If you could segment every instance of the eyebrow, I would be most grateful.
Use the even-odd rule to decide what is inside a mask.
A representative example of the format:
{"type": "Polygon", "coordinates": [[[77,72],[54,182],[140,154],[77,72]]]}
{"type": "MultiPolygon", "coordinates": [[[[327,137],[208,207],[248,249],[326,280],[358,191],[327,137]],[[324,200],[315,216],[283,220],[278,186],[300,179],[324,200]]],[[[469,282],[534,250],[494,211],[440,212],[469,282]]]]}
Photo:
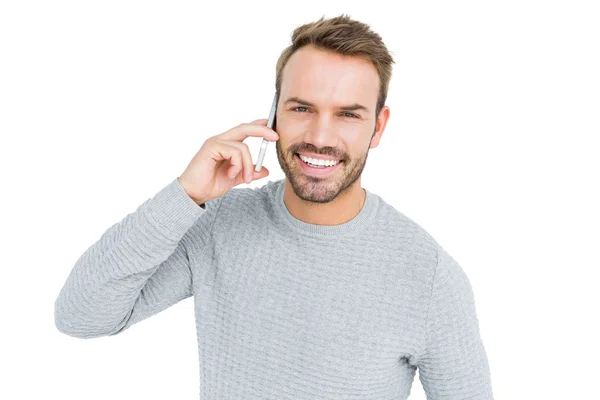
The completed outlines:
{"type": "MultiPolygon", "coordinates": [[[[355,103],[350,105],[340,107],[341,110],[348,111],[362,110],[368,113],[368,109],[364,106],[357,103],[355,103]]],[[[314,106],[314,104],[296,97],[289,97],[283,104],[285,105],[289,103],[293,102],[308,106],[314,106]]]]}

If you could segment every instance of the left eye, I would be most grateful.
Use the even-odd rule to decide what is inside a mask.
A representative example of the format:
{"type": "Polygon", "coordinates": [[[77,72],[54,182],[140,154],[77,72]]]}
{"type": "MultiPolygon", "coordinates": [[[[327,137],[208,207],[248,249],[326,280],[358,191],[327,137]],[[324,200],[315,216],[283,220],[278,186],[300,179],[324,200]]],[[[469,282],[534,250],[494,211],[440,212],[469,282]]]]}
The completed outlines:
{"type": "MultiPolygon", "coordinates": [[[[358,116],[352,113],[346,112],[347,113],[343,113],[343,115],[352,118],[358,118],[358,116]]],[[[309,110],[305,107],[296,107],[292,109],[295,111],[299,111],[300,109],[309,110]]],[[[301,112],[303,112],[302,110],[301,112]]]]}

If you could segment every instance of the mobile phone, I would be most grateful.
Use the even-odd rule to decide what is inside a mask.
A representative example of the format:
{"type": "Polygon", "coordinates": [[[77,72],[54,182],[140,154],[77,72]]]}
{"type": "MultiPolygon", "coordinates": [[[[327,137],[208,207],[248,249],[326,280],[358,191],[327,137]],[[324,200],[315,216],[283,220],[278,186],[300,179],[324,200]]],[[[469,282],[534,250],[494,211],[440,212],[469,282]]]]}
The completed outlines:
{"type": "MultiPolygon", "coordinates": [[[[267,146],[269,142],[267,139],[263,138],[257,161],[255,168],[255,172],[260,172],[264,159],[266,152],[267,146]]],[[[275,93],[273,100],[272,105],[268,119],[267,126],[275,131],[275,119],[277,104],[277,94],[275,93]]]]}

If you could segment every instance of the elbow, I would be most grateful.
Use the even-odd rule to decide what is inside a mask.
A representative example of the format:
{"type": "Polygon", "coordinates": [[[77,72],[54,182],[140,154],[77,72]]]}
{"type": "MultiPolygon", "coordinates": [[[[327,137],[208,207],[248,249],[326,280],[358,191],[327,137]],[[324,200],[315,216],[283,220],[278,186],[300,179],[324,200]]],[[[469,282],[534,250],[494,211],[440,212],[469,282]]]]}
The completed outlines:
{"type": "Polygon", "coordinates": [[[57,299],[54,309],[54,322],[56,327],[59,332],[71,337],[85,339],[103,336],[98,334],[98,332],[94,332],[79,320],[73,316],[73,314],[61,308],[57,299]]]}
{"type": "Polygon", "coordinates": [[[87,321],[82,317],[78,317],[76,312],[71,311],[62,307],[59,299],[55,302],[54,311],[54,323],[57,330],[61,333],[74,338],[85,339],[89,339],[115,335],[123,331],[127,326],[127,319],[121,324],[115,327],[110,327],[94,324],[92,320],[87,321]]]}

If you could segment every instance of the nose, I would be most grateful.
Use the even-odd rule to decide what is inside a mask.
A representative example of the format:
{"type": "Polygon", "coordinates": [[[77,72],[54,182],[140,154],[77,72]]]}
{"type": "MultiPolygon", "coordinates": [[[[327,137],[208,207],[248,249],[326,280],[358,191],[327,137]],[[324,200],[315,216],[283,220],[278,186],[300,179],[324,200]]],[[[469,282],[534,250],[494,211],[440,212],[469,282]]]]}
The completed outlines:
{"type": "Polygon", "coordinates": [[[334,120],[329,116],[324,113],[315,118],[308,125],[304,137],[304,141],[311,144],[318,149],[330,147],[335,149],[338,143],[338,137],[334,120]]]}

